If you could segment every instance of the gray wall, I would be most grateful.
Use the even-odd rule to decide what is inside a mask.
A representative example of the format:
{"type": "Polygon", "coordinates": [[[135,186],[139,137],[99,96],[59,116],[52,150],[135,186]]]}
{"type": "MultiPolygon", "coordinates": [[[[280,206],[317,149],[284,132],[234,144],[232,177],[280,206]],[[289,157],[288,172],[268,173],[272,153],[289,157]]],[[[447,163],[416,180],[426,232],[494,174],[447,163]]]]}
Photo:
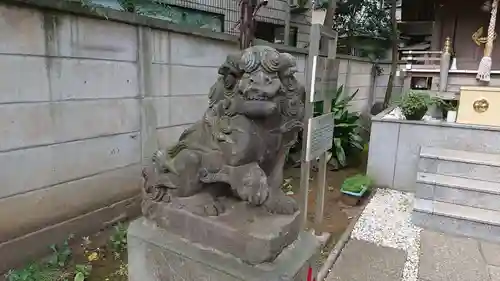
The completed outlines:
{"type": "MultiPolygon", "coordinates": [[[[138,213],[137,197],[142,183],[140,178],[141,160],[152,154],[158,145],[163,146],[173,143],[184,129],[201,117],[207,105],[208,89],[216,81],[218,67],[225,59],[227,54],[237,51],[237,38],[227,35],[173,26],[157,20],[115,12],[107,13],[108,20],[99,19],[87,11],[80,8],[71,9],[72,13],[62,11],[57,1],[42,0],[32,8],[0,4],[0,247],[0,261],[0,272],[30,257],[38,255],[48,245],[62,240],[70,233],[83,234],[92,232],[116,221],[138,213]]],[[[380,87],[371,75],[372,64],[368,61],[340,56],[339,83],[346,84],[349,91],[360,88],[360,93],[352,105],[358,112],[368,109],[375,98],[371,89],[380,87]]],[[[306,55],[304,50],[286,48],[298,57],[299,79],[304,79],[306,55]]]]}
{"type": "Polygon", "coordinates": [[[500,153],[500,135],[498,130],[493,127],[486,127],[456,123],[397,120],[382,120],[381,117],[387,112],[383,112],[372,119],[368,164],[367,169],[367,174],[374,179],[376,185],[404,191],[414,192],[419,156],[421,147],[432,147],[490,153],[500,153]]]}
{"type": "MultiPolygon", "coordinates": [[[[368,113],[374,103],[383,101],[386,92],[390,70],[390,64],[386,63],[379,64],[379,67],[383,70],[381,74],[375,76],[374,69],[374,64],[367,59],[341,55],[337,55],[340,61],[338,79],[338,85],[344,85],[344,89],[350,94],[357,90],[358,92],[351,104],[351,110],[362,113],[368,113]]],[[[398,96],[402,90],[402,84],[401,79],[394,79],[393,96],[398,96]]]]}

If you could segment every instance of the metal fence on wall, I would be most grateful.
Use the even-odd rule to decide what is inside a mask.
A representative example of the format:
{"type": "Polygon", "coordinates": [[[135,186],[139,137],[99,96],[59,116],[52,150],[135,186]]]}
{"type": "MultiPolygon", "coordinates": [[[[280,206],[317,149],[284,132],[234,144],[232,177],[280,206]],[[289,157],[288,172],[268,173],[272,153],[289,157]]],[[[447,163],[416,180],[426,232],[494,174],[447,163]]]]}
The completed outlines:
{"type": "MultiPolygon", "coordinates": [[[[176,24],[209,29],[215,32],[222,32],[233,35],[239,36],[240,32],[239,28],[240,12],[240,0],[66,0],[69,1],[82,1],[97,6],[103,6],[109,8],[126,11],[157,18],[176,24]]],[[[256,13],[257,26],[255,36],[260,39],[275,43],[284,43],[285,26],[287,21],[289,11],[288,0],[271,0],[256,13]]],[[[294,26],[290,28],[290,39],[289,44],[293,46],[304,47],[308,40],[309,23],[305,15],[294,14],[295,18],[294,26]],[[303,41],[301,46],[296,43],[299,41],[303,41]]]]}
{"type": "Polygon", "coordinates": [[[239,30],[237,25],[239,18],[239,0],[141,0],[89,0],[93,5],[132,12],[168,21],[177,24],[202,28],[206,28],[216,32],[222,32],[234,35],[239,35],[239,30]]]}

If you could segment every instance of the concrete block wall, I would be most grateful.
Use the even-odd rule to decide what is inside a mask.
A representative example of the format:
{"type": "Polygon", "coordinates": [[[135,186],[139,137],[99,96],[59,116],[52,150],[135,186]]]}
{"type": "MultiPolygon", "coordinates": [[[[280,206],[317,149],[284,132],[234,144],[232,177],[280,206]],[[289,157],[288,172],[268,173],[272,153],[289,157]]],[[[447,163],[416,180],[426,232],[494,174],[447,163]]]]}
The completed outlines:
{"type": "Polygon", "coordinates": [[[340,60],[339,71],[338,86],[343,85],[346,94],[351,95],[357,90],[359,91],[350,104],[351,110],[358,112],[365,112],[369,111],[369,104],[371,103],[370,99],[374,77],[372,73],[373,64],[365,61],[358,61],[347,58],[340,60]]]}
{"type": "MultiPolygon", "coordinates": [[[[338,85],[344,85],[344,89],[346,93],[351,94],[358,90],[358,92],[351,104],[351,110],[362,113],[368,113],[374,103],[383,101],[386,92],[390,71],[390,64],[386,63],[380,63],[378,66],[383,70],[378,76],[375,72],[375,64],[367,59],[342,55],[338,55],[340,62],[338,76],[338,85]]],[[[401,79],[394,79],[393,93],[393,97],[400,95],[403,86],[401,79]]]]}
{"type": "MultiPolygon", "coordinates": [[[[43,234],[51,231],[49,226],[69,221],[85,214],[122,202],[130,204],[129,200],[138,194],[141,179],[137,176],[141,169],[140,105],[137,60],[137,33],[135,27],[111,22],[105,25],[96,20],[80,17],[12,6],[0,5],[0,139],[0,266],[1,272],[7,265],[19,261],[17,254],[6,254],[14,245],[31,240],[34,230],[43,234]]],[[[103,221],[91,223],[88,227],[100,227],[103,223],[130,211],[128,207],[120,206],[118,214],[101,214],[103,221]]],[[[58,241],[58,235],[45,235],[44,247],[58,241]]]]}
{"type": "MultiPolygon", "coordinates": [[[[161,21],[114,11],[109,12],[106,19],[101,19],[80,7],[73,9],[59,5],[58,1],[44,0],[30,6],[17,6],[16,0],[0,6],[0,141],[0,244],[0,272],[43,254],[48,245],[62,241],[70,234],[88,235],[119,220],[139,214],[138,196],[141,185],[141,162],[158,148],[172,144],[187,127],[201,117],[207,106],[209,88],[217,79],[217,70],[228,54],[239,51],[236,37],[197,29],[180,28],[161,21]]],[[[366,109],[373,98],[369,91],[371,62],[345,57],[339,57],[342,62],[339,71],[339,78],[344,77],[349,93],[360,87],[360,93],[352,106],[360,111],[366,109]]],[[[273,45],[296,56],[298,64],[297,78],[305,81],[306,57],[304,50],[273,45]]]]}
{"type": "Polygon", "coordinates": [[[156,117],[156,124],[159,143],[161,147],[174,143],[185,128],[200,119],[208,106],[208,93],[210,88],[216,80],[218,75],[218,68],[226,58],[227,54],[238,51],[235,44],[182,34],[158,30],[144,31],[150,37],[151,47],[151,55],[149,59],[152,63],[146,63],[151,75],[151,91],[145,93],[145,103],[151,105],[156,117]]]}
{"type": "MultiPolygon", "coordinates": [[[[385,95],[389,79],[391,66],[390,63],[382,63],[378,65],[382,70],[381,74],[376,77],[374,91],[373,95],[375,102],[383,102],[385,95]]],[[[399,97],[403,92],[403,81],[402,77],[395,76],[392,95],[393,99],[399,97]]]]}
{"type": "MultiPolygon", "coordinates": [[[[0,12],[0,167],[0,272],[22,263],[45,252],[48,245],[62,241],[71,233],[79,235],[90,234],[119,220],[139,214],[138,197],[141,185],[141,161],[157,149],[173,143],[189,125],[200,119],[208,104],[208,90],[217,79],[217,70],[228,54],[239,51],[237,41],[215,36],[200,36],[130,23],[122,23],[112,20],[113,14],[106,20],[61,11],[2,4],[0,12]]],[[[304,76],[306,55],[298,55],[299,76],[304,76]]]]}

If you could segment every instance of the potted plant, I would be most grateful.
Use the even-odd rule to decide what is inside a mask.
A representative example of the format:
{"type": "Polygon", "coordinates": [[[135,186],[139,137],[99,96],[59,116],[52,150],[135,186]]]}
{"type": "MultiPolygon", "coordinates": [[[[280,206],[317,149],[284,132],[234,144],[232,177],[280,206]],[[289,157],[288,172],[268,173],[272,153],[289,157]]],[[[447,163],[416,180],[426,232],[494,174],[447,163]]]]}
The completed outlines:
{"type": "Polygon", "coordinates": [[[400,108],[403,114],[407,120],[415,120],[417,121],[422,119],[428,110],[430,105],[436,104],[440,103],[440,99],[438,98],[431,97],[428,92],[424,91],[411,91],[405,95],[398,101],[396,103],[400,108]]]}
{"type": "Polygon", "coordinates": [[[357,205],[363,196],[369,192],[371,188],[372,184],[372,180],[365,175],[359,174],[354,176],[347,178],[342,185],[341,190],[342,197],[341,198],[342,202],[348,205],[353,206],[357,205]]]}

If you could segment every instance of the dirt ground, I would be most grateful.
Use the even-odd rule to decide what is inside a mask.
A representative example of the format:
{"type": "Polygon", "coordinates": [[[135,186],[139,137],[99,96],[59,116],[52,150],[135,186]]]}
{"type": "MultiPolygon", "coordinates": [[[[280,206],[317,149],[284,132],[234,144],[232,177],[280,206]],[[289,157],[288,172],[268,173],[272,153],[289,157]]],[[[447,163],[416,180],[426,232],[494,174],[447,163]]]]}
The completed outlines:
{"type": "MultiPolygon", "coordinates": [[[[330,169],[327,173],[327,188],[325,195],[324,220],[318,229],[322,232],[327,232],[332,234],[330,239],[323,249],[318,264],[320,265],[326,258],[338,239],[349,225],[350,221],[358,216],[366,203],[366,198],[360,202],[358,206],[349,206],[342,203],[340,190],[341,186],[345,179],[359,173],[365,173],[366,169],[366,157],[364,154],[358,162],[358,163],[349,168],[334,171],[330,169]]],[[[87,257],[90,252],[99,252],[99,259],[92,261],[92,271],[86,280],[93,281],[118,281],[127,280],[126,270],[127,270],[126,252],[122,253],[118,259],[113,258],[113,252],[106,246],[113,229],[108,229],[89,237],[92,242],[86,248],[92,250],[86,251],[82,249],[80,241],[74,241],[73,250],[73,258],[71,264],[87,263],[87,257]]],[[[316,201],[316,191],[317,189],[316,172],[311,173],[308,207],[308,228],[314,227],[314,217],[316,201]]],[[[294,197],[298,199],[300,187],[300,167],[298,168],[287,168],[285,171],[285,179],[289,179],[294,193],[294,197]]],[[[4,280],[2,275],[0,280],[4,280]]]]}
{"type": "MultiPolygon", "coordinates": [[[[361,201],[359,205],[355,206],[349,206],[341,202],[341,195],[340,188],[345,179],[349,177],[360,173],[364,174],[366,170],[366,157],[364,154],[359,161],[352,167],[335,171],[331,170],[327,170],[327,189],[325,193],[324,214],[323,223],[317,228],[322,232],[326,232],[331,233],[334,241],[342,234],[349,224],[351,220],[360,214],[365,204],[366,199],[361,201]]],[[[316,203],[316,195],[317,187],[316,172],[311,172],[310,189],[308,199],[308,228],[314,227],[314,222],[316,203]]],[[[298,200],[300,187],[300,167],[298,168],[290,168],[285,170],[285,179],[291,179],[291,183],[293,187],[294,195],[298,200]]]]}

